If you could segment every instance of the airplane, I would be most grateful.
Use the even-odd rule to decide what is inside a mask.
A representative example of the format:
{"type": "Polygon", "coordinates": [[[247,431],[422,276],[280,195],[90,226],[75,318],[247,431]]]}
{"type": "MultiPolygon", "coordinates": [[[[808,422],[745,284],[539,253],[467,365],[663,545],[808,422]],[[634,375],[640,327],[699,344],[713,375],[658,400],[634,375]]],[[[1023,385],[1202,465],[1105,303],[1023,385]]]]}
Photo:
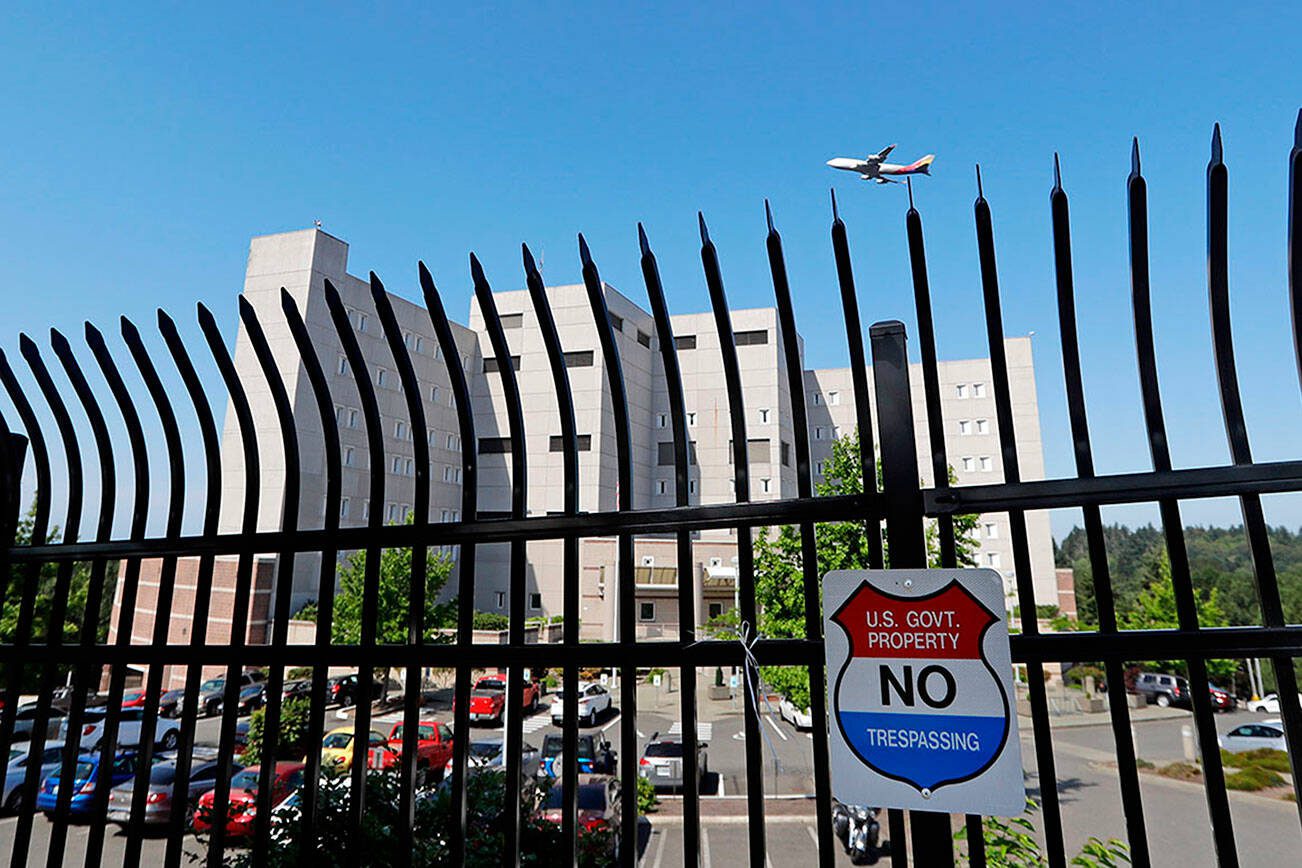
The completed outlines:
{"type": "Polygon", "coordinates": [[[836,169],[858,172],[863,180],[874,180],[880,184],[901,182],[885,176],[908,175],[917,173],[930,175],[929,169],[935,158],[935,154],[928,154],[915,162],[907,165],[894,164],[882,162],[894,148],[893,143],[876,154],[871,154],[862,159],[840,157],[827,161],[826,165],[836,169]]]}

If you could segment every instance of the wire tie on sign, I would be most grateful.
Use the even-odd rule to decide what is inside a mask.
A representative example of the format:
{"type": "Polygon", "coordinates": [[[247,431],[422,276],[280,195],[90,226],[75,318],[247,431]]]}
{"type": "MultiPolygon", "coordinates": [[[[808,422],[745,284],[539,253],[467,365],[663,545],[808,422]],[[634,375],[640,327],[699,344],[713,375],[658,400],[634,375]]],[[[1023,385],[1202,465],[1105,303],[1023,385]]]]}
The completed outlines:
{"type": "MultiPolygon", "coordinates": [[[[767,697],[759,692],[759,665],[753,651],[753,646],[759,637],[757,632],[753,633],[749,622],[743,620],[736,634],[741,646],[745,659],[743,665],[744,688],[751,699],[758,716],[761,698],[770,718],[774,714],[772,706],[767,697]]],[[[776,746],[768,732],[760,724],[762,720],[757,720],[757,727],[768,745],[773,758],[776,771],[782,771],[782,765],[777,753],[776,746]]]]}

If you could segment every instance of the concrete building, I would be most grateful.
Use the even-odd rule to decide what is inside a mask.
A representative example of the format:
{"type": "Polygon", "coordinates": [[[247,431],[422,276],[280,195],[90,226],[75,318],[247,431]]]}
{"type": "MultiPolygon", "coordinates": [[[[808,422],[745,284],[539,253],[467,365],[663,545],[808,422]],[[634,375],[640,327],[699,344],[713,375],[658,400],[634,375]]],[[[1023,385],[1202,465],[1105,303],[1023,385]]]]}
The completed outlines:
{"type": "MultiPolygon", "coordinates": [[[[509,509],[510,481],[508,432],[500,379],[478,306],[472,303],[466,326],[452,326],[469,379],[479,443],[462,444],[445,365],[424,307],[391,295],[420,382],[427,416],[427,430],[413,432],[396,372],[373,306],[368,282],[347,273],[347,244],[315,228],[252,239],[244,291],[264,326],[293,408],[301,455],[300,528],[320,527],[324,519],[324,453],[317,407],[279,304],[282,286],[297,300],[329,382],[343,453],[342,525],[357,526],[378,508],[386,522],[404,522],[413,505],[415,436],[430,443],[432,521],[460,521],[461,449],[474,447],[480,455],[480,510],[491,514],[509,509]],[[351,371],[327,310],[322,287],[326,277],[340,290],[369,369],[351,371]],[[384,455],[370,455],[355,377],[364,374],[375,385],[383,421],[384,455]],[[368,501],[368,473],[381,460],[386,480],[384,502],[368,501]]],[[[791,399],[775,308],[732,311],[744,388],[748,451],[754,501],[797,496],[791,399]]],[[[652,315],[608,284],[605,289],[630,399],[635,508],[671,506],[675,500],[668,400],[652,315]]],[[[573,390],[580,445],[580,510],[613,510],[617,500],[617,470],[610,390],[585,289],[575,285],[548,288],[573,390]]],[[[680,314],[673,318],[695,460],[690,473],[691,501],[704,504],[733,501],[731,431],[717,336],[710,313],[680,314]]],[[[679,591],[691,589],[699,623],[732,608],[736,588],[735,530],[701,531],[694,541],[696,568],[687,581],[678,576],[672,537],[640,537],[635,544],[640,637],[676,639],[679,591]]],[[[547,358],[527,291],[500,291],[495,294],[522,393],[528,468],[527,503],[531,516],[561,510],[562,483],[559,422],[547,358]]],[[[958,486],[1002,479],[988,359],[940,362],[947,446],[958,486]]],[[[243,325],[233,351],[257,419],[262,468],[260,528],[277,530],[282,522],[284,469],[279,422],[243,325]]],[[[854,399],[849,369],[803,371],[815,483],[837,437],[855,430],[854,399]]],[[[612,638],[615,628],[615,540],[598,538],[581,541],[581,633],[586,638],[612,638]]],[[[1030,338],[1006,339],[1022,478],[1043,478],[1043,463],[1030,338]]],[[[528,543],[528,615],[558,615],[562,610],[561,546],[558,540],[528,543]]],[[[508,612],[507,544],[480,546],[474,583],[477,610],[508,612]]],[[[234,412],[228,409],[223,436],[223,532],[236,532],[244,496],[242,457],[234,412]]],[[[1027,515],[1037,600],[1058,602],[1047,514],[1027,515]]],[[[1013,559],[1006,515],[982,515],[978,526],[979,563],[1001,571],[1011,589],[1013,559]]],[[[320,558],[295,559],[291,611],[319,596],[320,558]]],[[[913,393],[920,466],[930,468],[920,367],[913,366],[913,393]]],[[[398,290],[418,297],[413,275],[398,290]]],[[[458,590],[455,572],[447,592],[458,590]]]]}

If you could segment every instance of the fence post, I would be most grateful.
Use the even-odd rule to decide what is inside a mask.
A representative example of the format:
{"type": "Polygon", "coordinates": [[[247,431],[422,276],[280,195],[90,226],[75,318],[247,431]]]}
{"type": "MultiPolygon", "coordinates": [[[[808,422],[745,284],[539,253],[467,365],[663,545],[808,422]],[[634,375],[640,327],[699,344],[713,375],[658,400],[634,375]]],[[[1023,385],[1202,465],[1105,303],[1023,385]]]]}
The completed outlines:
{"type": "Polygon", "coordinates": [[[7,548],[13,545],[22,510],[21,497],[22,469],[25,461],[28,439],[20,434],[10,432],[6,446],[8,453],[4,461],[0,461],[0,497],[4,512],[0,515],[0,544],[7,548]]]}
{"type": "MultiPolygon", "coordinates": [[[[883,502],[886,521],[887,565],[892,568],[924,568],[928,565],[923,518],[923,501],[920,486],[915,423],[913,416],[905,328],[899,320],[874,323],[870,329],[873,378],[876,398],[883,483],[883,502]]],[[[954,866],[954,856],[949,814],[913,811],[909,818],[913,860],[918,866],[954,866]]],[[[895,847],[902,847],[904,842],[892,842],[895,847]]],[[[870,436],[870,432],[861,432],[861,436],[870,436]]]]}

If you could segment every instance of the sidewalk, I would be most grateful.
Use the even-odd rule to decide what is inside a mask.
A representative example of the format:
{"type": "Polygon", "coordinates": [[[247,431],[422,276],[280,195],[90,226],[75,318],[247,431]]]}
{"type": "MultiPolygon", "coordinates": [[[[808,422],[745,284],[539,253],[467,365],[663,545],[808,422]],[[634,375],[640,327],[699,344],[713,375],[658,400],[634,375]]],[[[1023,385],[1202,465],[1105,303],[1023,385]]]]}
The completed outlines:
{"type": "MultiPolygon", "coordinates": [[[[1070,728],[1111,724],[1111,713],[1107,710],[1099,712],[1081,713],[1065,715],[1050,715],[1050,728],[1070,728]]],[[[1154,705],[1127,709],[1131,723],[1180,718],[1193,719],[1189,710],[1172,707],[1163,708],[1154,705]]],[[[1019,714],[1019,725],[1029,726],[1032,718],[1028,715],[1019,714]]]]}

